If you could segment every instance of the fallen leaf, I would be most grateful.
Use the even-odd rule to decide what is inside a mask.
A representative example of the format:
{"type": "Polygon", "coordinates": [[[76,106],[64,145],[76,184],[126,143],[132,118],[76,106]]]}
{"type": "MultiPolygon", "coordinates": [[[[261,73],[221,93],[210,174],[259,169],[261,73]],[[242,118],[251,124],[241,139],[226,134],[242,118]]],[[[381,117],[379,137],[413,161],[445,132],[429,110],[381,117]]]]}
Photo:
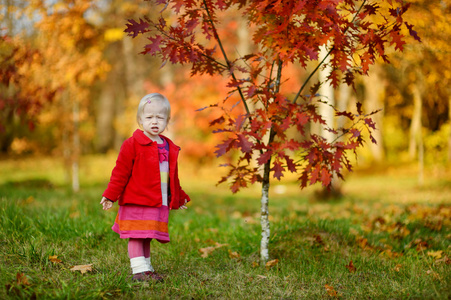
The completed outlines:
{"type": "Polygon", "coordinates": [[[402,266],[401,264],[397,264],[394,269],[396,272],[399,272],[402,266]]]}
{"type": "Polygon", "coordinates": [[[337,292],[334,288],[335,287],[330,286],[326,284],[325,287],[327,294],[332,297],[338,297],[338,293],[337,292]]]}
{"type": "Polygon", "coordinates": [[[446,254],[444,257],[435,261],[435,264],[439,264],[444,263],[448,265],[451,264],[451,260],[446,254]]]}
{"type": "Polygon", "coordinates": [[[268,277],[261,275],[257,275],[257,277],[262,279],[266,279],[268,277]]]}
{"type": "Polygon", "coordinates": [[[75,266],[70,269],[72,271],[79,271],[83,274],[89,271],[90,273],[92,270],[92,265],[94,264],[90,264],[86,265],[79,265],[75,266]]]}
{"type": "Polygon", "coordinates": [[[229,257],[233,259],[238,259],[240,258],[240,254],[237,252],[232,252],[230,249],[229,252],[229,257]]]}
{"type": "Polygon", "coordinates": [[[215,250],[218,248],[226,246],[228,246],[228,244],[221,244],[217,242],[216,241],[215,246],[208,247],[199,249],[200,254],[201,252],[201,257],[205,258],[209,255],[215,250]]]}
{"type": "Polygon", "coordinates": [[[259,266],[259,264],[255,261],[252,262],[252,267],[255,268],[259,266]]]}
{"type": "Polygon", "coordinates": [[[437,250],[439,251],[429,251],[428,250],[427,255],[432,257],[436,259],[440,259],[442,257],[443,251],[441,250],[437,250]]]}
{"type": "Polygon", "coordinates": [[[205,248],[201,248],[198,250],[201,254],[201,257],[204,258],[208,257],[208,255],[209,255],[217,248],[215,247],[207,247],[205,248]]]}
{"type": "Polygon", "coordinates": [[[27,277],[24,273],[17,273],[16,276],[16,283],[19,285],[30,285],[30,284],[27,277]]]}
{"type": "Polygon", "coordinates": [[[60,263],[63,261],[59,259],[58,259],[56,255],[52,255],[54,256],[49,256],[49,261],[51,261],[53,263],[60,263]]]}
{"type": "Polygon", "coordinates": [[[267,269],[268,267],[268,269],[272,267],[273,267],[278,264],[279,260],[277,259],[273,259],[275,260],[268,261],[265,265],[267,269]]]}
{"type": "Polygon", "coordinates": [[[356,271],[356,267],[354,265],[352,259],[347,266],[346,264],[346,268],[350,271],[348,272],[353,273],[356,271]]]}

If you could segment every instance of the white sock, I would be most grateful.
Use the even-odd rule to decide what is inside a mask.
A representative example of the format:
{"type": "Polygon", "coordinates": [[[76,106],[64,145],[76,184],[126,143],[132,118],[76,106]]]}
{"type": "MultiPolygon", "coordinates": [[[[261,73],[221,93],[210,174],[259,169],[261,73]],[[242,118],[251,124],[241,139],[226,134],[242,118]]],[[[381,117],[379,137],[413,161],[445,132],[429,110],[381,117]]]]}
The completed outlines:
{"type": "Polygon", "coordinates": [[[149,265],[148,265],[146,260],[144,256],[139,256],[141,257],[135,257],[130,259],[131,269],[132,267],[132,273],[134,274],[150,271],[149,265]]]}
{"type": "Polygon", "coordinates": [[[149,268],[151,272],[154,272],[154,268],[152,266],[151,262],[150,257],[146,258],[145,259],[146,263],[149,268]]]}

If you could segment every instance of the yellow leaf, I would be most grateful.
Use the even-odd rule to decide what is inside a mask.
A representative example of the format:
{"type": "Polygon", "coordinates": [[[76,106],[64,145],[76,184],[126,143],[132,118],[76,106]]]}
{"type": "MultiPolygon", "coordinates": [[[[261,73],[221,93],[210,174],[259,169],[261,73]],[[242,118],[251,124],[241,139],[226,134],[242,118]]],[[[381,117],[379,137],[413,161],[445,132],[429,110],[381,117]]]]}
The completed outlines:
{"type": "Polygon", "coordinates": [[[59,259],[58,259],[56,255],[52,255],[54,256],[49,256],[49,261],[51,261],[53,263],[59,263],[63,262],[59,259]]]}
{"type": "Polygon", "coordinates": [[[124,36],[124,32],[122,28],[112,28],[106,30],[104,36],[105,41],[109,42],[113,42],[121,40],[124,36]]]}
{"type": "Polygon", "coordinates": [[[436,259],[440,259],[442,257],[443,251],[441,250],[437,250],[439,251],[429,251],[428,250],[427,255],[432,257],[436,259]]]}
{"type": "Polygon", "coordinates": [[[90,273],[92,270],[92,264],[87,264],[89,265],[79,265],[75,266],[70,269],[72,271],[79,271],[83,274],[89,271],[90,273]]]}
{"type": "Polygon", "coordinates": [[[399,272],[402,266],[401,264],[397,264],[394,269],[396,272],[399,272]]]}

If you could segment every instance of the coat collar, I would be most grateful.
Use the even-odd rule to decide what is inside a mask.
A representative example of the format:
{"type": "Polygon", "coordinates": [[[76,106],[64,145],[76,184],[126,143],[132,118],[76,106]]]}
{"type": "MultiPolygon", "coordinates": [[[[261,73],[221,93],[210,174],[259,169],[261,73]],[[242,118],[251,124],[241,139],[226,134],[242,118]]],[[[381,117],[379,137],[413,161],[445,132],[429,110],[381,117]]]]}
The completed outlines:
{"type": "MultiPolygon", "coordinates": [[[[142,130],[138,129],[133,133],[133,137],[139,144],[144,145],[148,145],[157,144],[157,143],[153,141],[148,137],[146,136],[142,130]]],[[[174,144],[173,143],[170,139],[163,135],[160,135],[167,141],[170,146],[174,144]]]]}

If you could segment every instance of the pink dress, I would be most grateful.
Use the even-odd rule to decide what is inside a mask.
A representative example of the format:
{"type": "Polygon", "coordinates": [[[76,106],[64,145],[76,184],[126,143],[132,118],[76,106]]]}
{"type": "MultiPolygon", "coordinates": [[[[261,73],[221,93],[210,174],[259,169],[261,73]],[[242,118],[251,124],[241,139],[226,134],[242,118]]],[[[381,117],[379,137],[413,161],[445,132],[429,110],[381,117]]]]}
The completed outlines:
{"type": "Polygon", "coordinates": [[[119,234],[121,238],[148,238],[155,239],[162,243],[166,243],[170,241],[168,230],[168,218],[169,214],[168,201],[169,155],[169,147],[167,141],[163,139],[164,143],[158,145],[160,173],[161,177],[161,188],[163,199],[163,203],[161,207],[155,207],[136,205],[124,205],[120,206],[112,230],[119,234]]]}

